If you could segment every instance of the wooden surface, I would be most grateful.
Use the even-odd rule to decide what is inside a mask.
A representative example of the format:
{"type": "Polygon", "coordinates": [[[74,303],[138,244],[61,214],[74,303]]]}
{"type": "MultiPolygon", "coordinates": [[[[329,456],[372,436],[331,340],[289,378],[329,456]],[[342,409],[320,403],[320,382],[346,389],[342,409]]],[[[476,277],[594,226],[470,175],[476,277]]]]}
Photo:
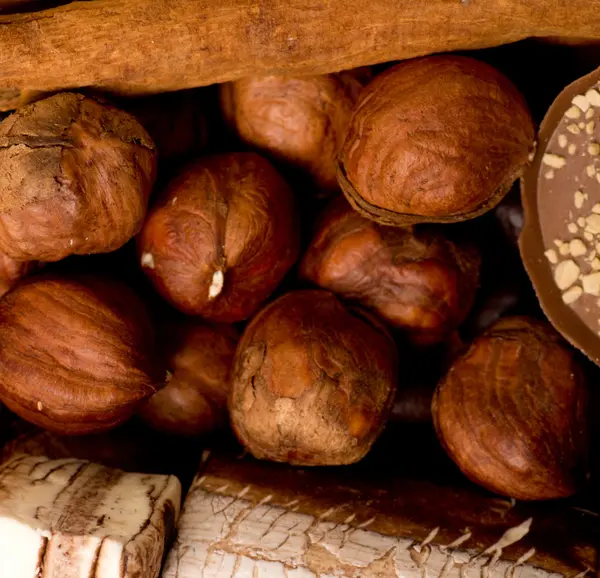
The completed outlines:
{"type": "MultiPolygon", "coordinates": [[[[536,504],[516,503],[484,492],[465,482],[460,476],[439,475],[446,469],[432,449],[430,468],[424,465],[428,456],[402,449],[411,439],[396,440],[397,455],[386,454],[388,465],[398,459],[408,467],[382,467],[383,454],[356,466],[337,469],[296,469],[229,454],[205,452],[203,468],[192,485],[183,508],[178,538],[167,560],[163,578],[224,577],[328,578],[332,576],[409,578],[426,576],[443,578],[492,577],[524,578],[596,575],[597,551],[600,538],[600,517],[593,511],[572,502],[536,504]]],[[[422,451],[429,451],[424,444],[418,444],[422,451]]]]}
{"type": "Polygon", "coordinates": [[[534,36],[553,36],[587,38],[600,38],[600,0],[497,0],[429,0],[425,3],[409,0],[204,0],[95,0],[73,3],[46,11],[0,17],[0,108],[6,110],[41,93],[62,89],[93,86],[121,94],[137,94],[174,90],[210,84],[261,73],[322,73],[442,51],[473,49],[499,45],[534,36]]]}

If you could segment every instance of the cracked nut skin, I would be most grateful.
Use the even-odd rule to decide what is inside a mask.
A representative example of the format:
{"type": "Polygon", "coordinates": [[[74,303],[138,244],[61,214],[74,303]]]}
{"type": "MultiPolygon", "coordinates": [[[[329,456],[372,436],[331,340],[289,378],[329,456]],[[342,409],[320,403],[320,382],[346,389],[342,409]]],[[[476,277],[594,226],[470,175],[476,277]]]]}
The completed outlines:
{"type": "Polygon", "coordinates": [[[153,330],[145,306],[128,287],[116,281],[86,276],[61,277],[45,275],[26,280],[0,300],[0,399],[8,408],[27,421],[59,434],[83,434],[107,430],[130,418],[141,401],[155,393],[164,380],[164,368],[160,363],[153,330]]]}
{"type": "Polygon", "coordinates": [[[336,155],[342,143],[355,105],[361,90],[363,77],[350,71],[337,74],[298,77],[278,76],[251,77],[221,85],[220,92],[223,114],[228,124],[243,142],[261,151],[286,165],[300,169],[316,192],[317,196],[330,196],[339,190],[336,175],[336,155]]]}
{"type": "Polygon", "coordinates": [[[169,324],[164,330],[161,341],[167,355],[167,363],[170,376],[164,388],[155,394],[140,407],[139,414],[143,421],[157,430],[175,435],[190,436],[200,436],[221,428],[227,423],[227,400],[230,388],[229,375],[239,336],[233,327],[226,325],[211,325],[193,320],[186,320],[169,324]]]}
{"type": "Polygon", "coordinates": [[[347,308],[330,292],[319,290],[305,290],[287,293],[263,309],[247,327],[238,346],[232,372],[232,388],[229,404],[231,424],[240,441],[255,457],[299,465],[338,465],[354,463],[366,454],[381,431],[393,403],[398,375],[398,362],[395,344],[381,322],[367,312],[347,308]]]}
{"type": "Polygon", "coordinates": [[[21,261],[17,261],[0,252],[0,297],[4,296],[11,289],[23,278],[30,274],[37,268],[38,264],[34,261],[25,262],[21,261]]]}
{"type": "Polygon", "coordinates": [[[435,392],[432,409],[436,431],[447,452],[467,477],[494,492],[521,500],[538,500],[559,498],[573,495],[586,480],[588,468],[588,432],[586,410],[588,391],[583,371],[573,352],[548,324],[524,317],[509,317],[499,321],[473,343],[467,352],[453,364],[435,392]]]}
{"type": "Polygon", "coordinates": [[[342,190],[355,209],[366,216],[383,224],[395,226],[426,222],[456,222],[476,217],[496,205],[523,171],[534,145],[534,127],[525,101],[508,79],[488,65],[466,57],[444,55],[421,58],[398,64],[375,78],[362,92],[338,158],[338,177],[342,190]]]}
{"type": "Polygon", "coordinates": [[[146,213],[148,200],[155,177],[156,159],[153,143],[147,133],[132,116],[115,108],[78,94],[62,93],[23,107],[0,123],[0,251],[17,260],[59,261],[69,255],[111,252],[122,246],[140,230],[146,213]]]}
{"type": "Polygon", "coordinates": [[[392,227],[383,226],[363,217],[351,208],[341,196],[327,207],[317,225],[315,234],[300,266],[300,273],[303,278],[348,300],[372,309],[382,319],[402,331],[406,338],[417,345],[430,345],[443,341],[466,317],[473,303],[478,284],[480,257],[475,245],[448,240],[439,228],[422,226],[392,227]]]}
{"type": "Polygon", "coordinates": [[[141,265],[160,295],[181,311],[190,315],[198,315],[213,321],[231,323],[249,318],[277,287],[298,257],[300,241],[299,227],[295,214],[293,194],[284,180],[268,161],[255,153],[230,153],[206,157],[190,166],[171,182],[151,211],[138,239],[138,249],[141,265]]]}

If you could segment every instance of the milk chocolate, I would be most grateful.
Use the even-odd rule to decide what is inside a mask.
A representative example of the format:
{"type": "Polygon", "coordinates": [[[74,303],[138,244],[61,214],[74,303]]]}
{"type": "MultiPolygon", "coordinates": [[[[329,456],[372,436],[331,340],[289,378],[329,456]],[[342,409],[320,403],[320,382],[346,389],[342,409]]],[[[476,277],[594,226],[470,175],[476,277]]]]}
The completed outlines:
{"type": "Polygon", "coordinates": [[[570,342],[600,366],[600,68],[564,89],[554,102],[540,126],[535,157],[521,180],[521,189],[525,215],[525,224],[519,243],[522,259],[535,289],[543,310],[557,330],[570,342]]]}

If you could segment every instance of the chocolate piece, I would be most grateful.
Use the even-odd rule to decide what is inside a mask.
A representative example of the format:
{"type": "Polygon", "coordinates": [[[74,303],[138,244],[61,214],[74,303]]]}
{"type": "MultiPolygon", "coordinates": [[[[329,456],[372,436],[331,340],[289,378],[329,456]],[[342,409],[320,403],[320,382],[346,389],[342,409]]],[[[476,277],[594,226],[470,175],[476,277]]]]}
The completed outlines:
{"type": "Polygon", "coordinates": [[[555,101],[540,126],[536,155],[522,179],[522,196],[525,213],[525,226],[519,242],[523,262],[532,281],[542,308],[550,320],[566,339],[600,365],[600,69],[567,86],[555,101]]]}

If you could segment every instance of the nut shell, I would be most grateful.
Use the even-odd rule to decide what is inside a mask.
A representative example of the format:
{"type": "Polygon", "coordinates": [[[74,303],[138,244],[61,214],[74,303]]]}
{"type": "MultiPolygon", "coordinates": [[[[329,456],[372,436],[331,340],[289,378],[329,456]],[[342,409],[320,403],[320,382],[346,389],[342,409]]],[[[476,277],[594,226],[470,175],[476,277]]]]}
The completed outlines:
{"type": "Polygon", "coordinates": [[[477,288],[480,263],[479,253],[473,245],[449,240],[438,227],[385,227],[363,217],[353,210],[342,197],[333,201],[321,217],[312,241],[301,263],[300,272],[302,277],[346,299],[370,308],[390,324],[400,329],[414,344],[429,345],[442,341],[465,319],[473,303],[477,288]]]}
{"type": "Polygon", "coordinates": [[[229,405],[231,422],[239,439],[255,457],[300,465],[338,465],[356,462],[366,454],[379,434],[393,402],[398,374],[397,352],[393,341],[381,323],[369,315],[348,309],[331,293],[324,291],[295,291],[285,295],[263,309],[247,327],[237,349],[232,376],[232,390],[229,405]]]}
{"type": "Polygon", "coordinates": [[[229,375],[239,336],[232,327],[225,325],[210,325],[189,320],[185,322],[172,323],[165,331],[162,337],[163,346],[166,350],[168,357],[169,379],[164,388],[152,396],[139,410],[139,415],[147,424],[160,431],[176,435],[195,436],[206,434],[227,424],[226,406],[230,388],[229,375]]]}
{"type": "Polygon", "coordinates": [[[318,196],[329,196],[338,190],[336,175],[336,156],[342,142],[362,85],[357,78],[362,78],[349,72],[337,74],[297,77],[277,76],[251,77],[221,85],[221,106],[226,120],[243,142],[288,165],[300,169],[310,179],[307,188],[313,187],[318,196]]]}
{"type": "Polygon", "coordinates": [[[444,55],[422,58],[398,64],[375,78],[362,92],[338,160],[338,178],[345,195],[355,208],[366,216],[383,224],[396,226],[425,222],[454,222],[472,218],[495,206],[522,172],[533,149],[534,127],[525,101],[509,80],[488,65],[466,57],[444,55]]]}
{"type": "Polygon", "coordinates": [[[164,381],[164,369],[159,363],[153,331],[144,306],[128,287],[114,281],[84,276],[59,277],[44,275],[23,282],[0,301],[0,398],[7,407],[28,421],[57,433],[80,434],[107,430],[129,418],[143,399],[153,394],[164,381]]]}
{"type": "Polygon", "coordinates": [[[437,434],[448,453],[467,477],[492,491],[521,500],[538,500],[565,497],[575,493],[586,480],[588,463],[588,430],[586,410],[588,392],[583,372],[573,352],[548,324],[523,317],[512,317],[501,320],[473,343],[467,352],[454,363],[437,388],[432,405],[432,411],[437,434]]]}
{"type": "Polygon", "coordinates": [[[37,262],[28,262],[16,261],[4,254],[0,253],[0,298],[19,282],[19,280],[33,272],[37,266],[37,262]]]}
{"type": "Polygon", "coordinates": [[[138,247],[141,265],[159,293],[182,312],[221,322],[234,322],[250,317],[276,288],[298,257],[299,249],[299,229],[294,212],[293,194],[285,182],[268,161],[254,153],[232,153],[207,157],[190,166],[170,184],[150,213],[138,241],[138,247]]]}
{"type": "Polygon", "coordinates": [[[155,178],[156,164],[154,145],[147,133],[133,117],[113,107],[78,94],[62,93],[23,107],[0,123],[0,251],[15,260],[58,261],[69,255],[110,252],[119,248],[140,230],[146,212],[149,195],[155,178]]]}

